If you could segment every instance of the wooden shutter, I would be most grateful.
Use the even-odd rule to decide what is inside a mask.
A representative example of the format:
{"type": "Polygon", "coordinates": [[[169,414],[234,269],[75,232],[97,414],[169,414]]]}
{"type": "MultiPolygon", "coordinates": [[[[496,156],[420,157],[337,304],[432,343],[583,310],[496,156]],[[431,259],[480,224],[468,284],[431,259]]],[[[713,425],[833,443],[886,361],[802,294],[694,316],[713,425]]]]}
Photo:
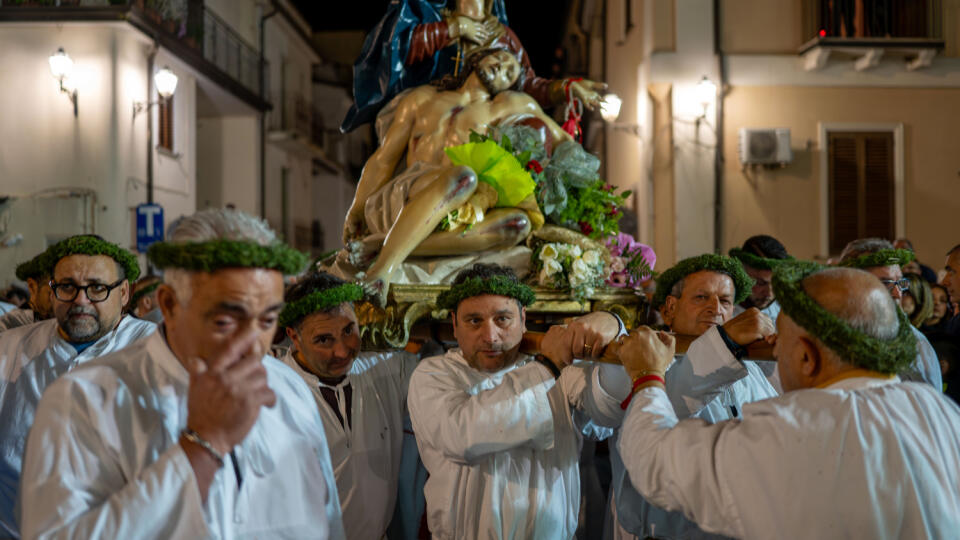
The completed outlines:
{"type": "Polygon", "coordinates": [[[168,98],[160,98],[158,108],[158,147],[163,148],[173,153],[173,102],[174,96],[168,98]]]}
{"type": "Polygon", "coordinates": [[[894,234],[894,189],[893,134],[889,132],[858,132],[854,133],[830,133],[828,138],[829,144],[829,180],[830,254],[838,254],[849,241],[859,238],[878,237],[892,239],[894,234]]]}

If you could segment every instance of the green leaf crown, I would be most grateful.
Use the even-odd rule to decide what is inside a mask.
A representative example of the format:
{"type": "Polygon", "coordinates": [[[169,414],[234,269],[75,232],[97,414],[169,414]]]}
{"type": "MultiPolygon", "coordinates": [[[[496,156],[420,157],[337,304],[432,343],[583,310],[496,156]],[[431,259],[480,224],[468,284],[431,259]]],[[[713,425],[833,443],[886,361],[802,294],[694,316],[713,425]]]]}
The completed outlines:
{"type": "Polygon", "coordinates": [[[796,261],[780,265],[774,271],[772,283],[775,296],[782,309],[792,320],[835,352],[845,361],[855,366],[886,374],[895,374],[903,371],[913,363],[917,355],[916,340],[909,321],[901,309],[897,309],[899,325],[896,337],[891,340],[882,340],[864,334],[821,306],[803,290],[802,279],[827,267],[815,263],[804,261],[796,261]]]}
{"type": "Polygon", "coordinates": [[[740,261],[734,258],[716,254],[706,254],[682,260],[674,266],[660,274],[656,280],[656,289],[651,306],[656,309],[663,305],[675,284],[689,275],[701,271],[712,271],[725,274],[732,278],[735,288],[735,303],[738,304],[745,300],[749,295],[755,282],[745,271],[740,261]]]}
{"type": "Polygon", "coordinates": [[[487,278],[473,277],[453,286],[439,295],[437,299],[437,306],[454,312],[462,300],[476,296],[485,295],[495,295],[504,296],[516,299],[524,306],[529,306],[535,302],[535,294],[530,287],[516,280],[506,276],[498,275],[487,278]]]}

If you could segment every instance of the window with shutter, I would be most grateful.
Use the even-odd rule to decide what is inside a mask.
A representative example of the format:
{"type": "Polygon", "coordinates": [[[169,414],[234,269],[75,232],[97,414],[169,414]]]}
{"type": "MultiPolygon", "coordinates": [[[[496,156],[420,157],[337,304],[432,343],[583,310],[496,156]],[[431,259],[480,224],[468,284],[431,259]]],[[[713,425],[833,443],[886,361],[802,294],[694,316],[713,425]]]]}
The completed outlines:
{"type": "Polygon", "coordinates": [[[838,254],[849,241],[859,238],[872,237],[893,238],[895,217],[894,202],[894,141],[892,132],[831,132],[828,139],[829,195],[829,248],[831,254],[838,254]]]}
{"type": "Polygon", "coordinates": [[[160,98],[158,108],[158,147],[173,152],[173,105],[174,95],[167,98],[160,98]]]}

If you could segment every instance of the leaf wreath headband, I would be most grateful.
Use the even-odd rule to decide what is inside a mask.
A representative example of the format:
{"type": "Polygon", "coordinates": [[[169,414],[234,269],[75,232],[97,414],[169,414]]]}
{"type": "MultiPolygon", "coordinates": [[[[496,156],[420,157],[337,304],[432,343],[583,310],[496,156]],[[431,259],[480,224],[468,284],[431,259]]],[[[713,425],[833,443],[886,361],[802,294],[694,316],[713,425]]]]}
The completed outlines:
{"type": "Polygon", "coordinates": [[[827,268],[814,262],[797,261],[779,265],[774,271],[772,282],[774,292],[783,312],[836,353],[844,360],[856,366],[886,374],[899,373],[911,365],[917,356],[916,341],[909,321],[901,310],[897,309],[899,326],[896,337],[890,340],[877,339],[855,329],[838,317],[825,309],[802,290],[802,280],[808,276],[827,268]]]}
{"type": "Polygon", "coordinates": [[[107,256],[113,259],[123,268],[126,280],[133,282],[140,276],[140,270],[136,256],[131,252],[105,240],[95,235],[79,235],[67,238],[51,246],[48,251],[33,260],[42,259],[46,264],[47,274],[52,276],[55,265],[63,258],[72,255],[107,256]]]}
{"type": "Polygon", "coordinates": [[[744,301],[749,295],[755,282],[745,271],[740,261],[734,258],[715,254],[706,254],[682,260],[674,266],[660,274],[656,281],[656,289],[651,306],[656,309],[663,305],[675,284],[689,275],[704,270],[717,272],[729,275],[733,281],[735,288],[735,298],[734,303],[738,304],[744,301]]]}
{"type": "Polygon", "coordinates": [[[191,242],[183,243],[161,242],[151,245],[148,251],[148,258],[159,268],[177,268],[192,271],[211,272],[225,268],[261,268],[279,271],[286,275],[298,274],[305,266],[308,260],[306,255],[280,242],[265,246],[249,241],[225,240],[212,240],[203,242],[191,242]]]}
{"type": "Polygon", "coordinates": [[[764,257],[751,253],[739,248],[734,248],[729,251],[730,257],[736,258],[744,264],[753,268],[760,270],[772,270],[778,265],[786,261],[795,260],[790,255],[785,259],[780,259],[764,257]]]}
{"type": "Polygon", "coordinates": [[[338,286],[312,292],[297,300],[286,304],[279,316],[279,324],[281,328],[294,326],[307,316],[311,314],[328,310],[346,302],[355,302],[361,300],[364,296],[364,291],[361,285],[352,283],[346,283],[338,286]]]}
{"type": "Polygon", "coordinates": [[[866,254],[840,262],[837,266],[856,268],[862,269],[867,268],[884,266],[897,265],[901,266],[915,260],[916,256],[912,251],[904,249],[882,249],[875,252],[866,254]]]}
{"type": "Polygon", "coordinates": [[[510,277],[501,275],[496,275],[488,278],[474,277],[453,286],[439,295],[437,299],[437,307],[451,311],[455,311],[462,300],[472,297],[483,295],[496,295],[514,298],[524,306],[529,306],[535,302],[535,294],[530,287],[510,277]]]}

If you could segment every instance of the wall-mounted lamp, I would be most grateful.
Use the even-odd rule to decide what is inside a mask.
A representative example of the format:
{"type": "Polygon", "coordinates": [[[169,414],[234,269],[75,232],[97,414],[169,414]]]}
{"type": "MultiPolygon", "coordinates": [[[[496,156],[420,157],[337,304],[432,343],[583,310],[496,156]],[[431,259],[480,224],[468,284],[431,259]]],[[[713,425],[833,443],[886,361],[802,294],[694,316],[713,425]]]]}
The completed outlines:
{"type": "Polygon", "coordinates": [[[696,86],[695,91],[695,95],[698,103],[702,105],[703,109],[703,116],[705,116],[708,106],[716,100],[717,92],[717,88],[716,84],[704,75],[700,82],[696,86]]]}
{"type": "MultiPolygon", "coordinates": [[[[170,98],[174,94],[178,82],[178,78],[166,65],[154,75],[154,84],[156,85],[157,91],[161,99],[165,100],[170,98]]],[[[135,119],[137,114],[161,102],[159,101],[146,102],[138,101],[134,102],[134,110],[133,115],[135,119]]]]}
{"type": "Polygon", "coordinates": [[[54,54],[50,55],[48,59],[51,72],[54,78],[58,80],[61,92],[67,94],[74,107],[74,116],[78,117],[78,106],[77,91],[74,85],[71,77],[73,69],[73,62],[61,46],[54,54]]]}
{"type": "Polygon", "coordinates": [[[600,108],[601,116],[608,125],[615,130],[628,132],[640,138],[640,126],[637,124],[621,123],[616,121],[619,117],[622,104],[622,99],[615,94],[609,93],[604,96],[600,104],[600,108]]]}

